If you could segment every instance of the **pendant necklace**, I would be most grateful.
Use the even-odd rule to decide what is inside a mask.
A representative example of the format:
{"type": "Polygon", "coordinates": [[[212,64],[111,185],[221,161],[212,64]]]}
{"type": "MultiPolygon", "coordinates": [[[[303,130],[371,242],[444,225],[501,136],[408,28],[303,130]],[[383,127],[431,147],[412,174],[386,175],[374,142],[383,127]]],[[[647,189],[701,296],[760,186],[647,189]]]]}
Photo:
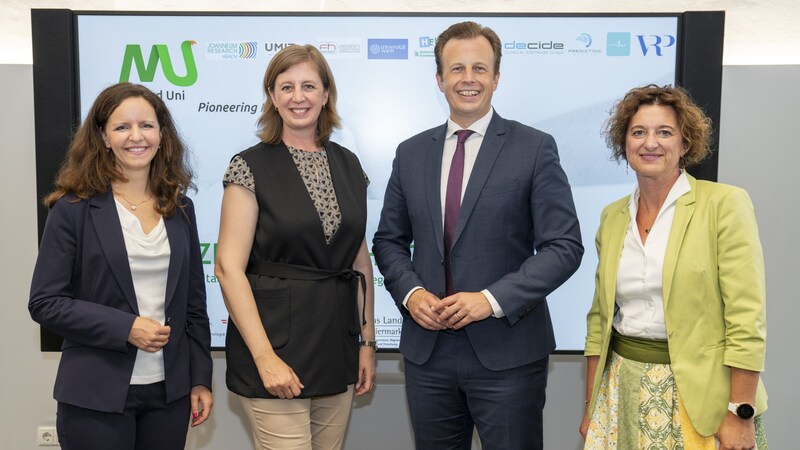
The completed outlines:
{"type": "Polygon", "coordinates": [[[128,203],[131,210],[134,211],[141,205],[148,201],[151,197],[150,195],[145,199],[144,200],[137,203],[134,203],[129,200],[124,196],[122,194],[115,190],[112,191],[128,203]]]}

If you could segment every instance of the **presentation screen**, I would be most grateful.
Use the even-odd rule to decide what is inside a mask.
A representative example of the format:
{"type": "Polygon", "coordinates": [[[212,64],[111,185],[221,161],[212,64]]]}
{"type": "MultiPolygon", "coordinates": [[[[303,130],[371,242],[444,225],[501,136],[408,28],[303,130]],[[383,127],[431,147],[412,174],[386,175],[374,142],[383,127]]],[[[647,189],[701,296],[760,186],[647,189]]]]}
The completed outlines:
{"type": "MultiPolygon", "coordinates": [[[[257,143],[257,123],[265,98],[261,82],[268,63],[276,52],[291,45],[312,44],[324,54],[335,76],[342,126],[331,138],[356,154],[369,178],[367,240],[369,244],[377,227],[384,194],[397,144],[418,132],[445,123],[449,108],[435,81],[434,47],[438,34],[455,22],[471,19],[495,30],[502,41],[501,77],[492,102],[497,113],[552,134],[557,141],[562,164],[571,183],[586,250],[579,270],[548,298],[559,351],[582,351],[585,334],[585,317],[593,297],[595,263],[594,236],[603,206],[633,191],[634,175],[611,160],[600,131],[614,102],[633,86],[675,84],[679,65],[680,15],[571,15],[547,16],[513,15],[263,15],[75,13],[75,38],[80,118],[84,118],[96,95],[111,83],[126,81],[144,84],[165,100],[192,154],[198,191],[190,194],[196,206],[214,348],[224,346],[228,316],[214,272],[220,209],[223,191],[222,177],[233,155],[257,143]]],[[[402,318],[386,288],[383,274],[374,266],[376,335],[381,350],[398,348],[402,318]]]]}

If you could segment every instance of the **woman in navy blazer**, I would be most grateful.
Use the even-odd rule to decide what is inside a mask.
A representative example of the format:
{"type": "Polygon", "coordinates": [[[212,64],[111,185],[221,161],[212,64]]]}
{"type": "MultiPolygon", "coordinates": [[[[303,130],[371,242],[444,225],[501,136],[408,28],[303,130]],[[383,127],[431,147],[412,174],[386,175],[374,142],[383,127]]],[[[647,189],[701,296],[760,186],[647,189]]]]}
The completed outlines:
{"type": "Polygon", "coordinates": [[[107,88],[99,95],[68,149],[66,160],[57,177],[55,190],[43,200],[49,212],[32,281],[29,309],[33,320],[65,338],[53,395],[58,402],[57,429],[62,449],[183,449],[191,411],[193,427],[206,421],[212,408],[210,338],[202,264],[193,203],[184,193],[193,186],[183,144],[164,102],[144,86],[122,83],[107,88]]]}

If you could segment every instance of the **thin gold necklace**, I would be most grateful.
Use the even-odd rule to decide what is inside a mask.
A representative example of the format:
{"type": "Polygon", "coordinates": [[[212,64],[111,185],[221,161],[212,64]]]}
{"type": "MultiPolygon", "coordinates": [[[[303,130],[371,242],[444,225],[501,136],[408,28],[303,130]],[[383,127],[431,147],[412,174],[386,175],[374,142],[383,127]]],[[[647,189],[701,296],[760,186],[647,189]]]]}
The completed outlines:
{"type": "Polygon", "coordinates": [[[148,195],[148,197],[142,201],[138,202],[139,203],[134,203],[129,200],[119,192],[115,190],[112,189],[113,192],[124,200],[128,203],[131,210],[135,211],[138,207],[151,199],[151,195],[148,195]]]}

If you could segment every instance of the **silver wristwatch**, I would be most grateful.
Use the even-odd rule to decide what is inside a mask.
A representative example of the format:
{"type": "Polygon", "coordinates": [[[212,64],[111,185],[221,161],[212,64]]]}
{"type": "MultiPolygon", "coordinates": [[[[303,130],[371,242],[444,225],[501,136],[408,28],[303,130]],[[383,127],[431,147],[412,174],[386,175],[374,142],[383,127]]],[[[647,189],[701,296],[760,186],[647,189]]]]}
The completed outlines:
{"type": "Polygon", "coordinates": [[[378,347],[377,346],[377,342],[374,340],[362,340],[359,345],[363,347],[364,346],[373,348],[373,350],[377,351],[378,347]]]}

